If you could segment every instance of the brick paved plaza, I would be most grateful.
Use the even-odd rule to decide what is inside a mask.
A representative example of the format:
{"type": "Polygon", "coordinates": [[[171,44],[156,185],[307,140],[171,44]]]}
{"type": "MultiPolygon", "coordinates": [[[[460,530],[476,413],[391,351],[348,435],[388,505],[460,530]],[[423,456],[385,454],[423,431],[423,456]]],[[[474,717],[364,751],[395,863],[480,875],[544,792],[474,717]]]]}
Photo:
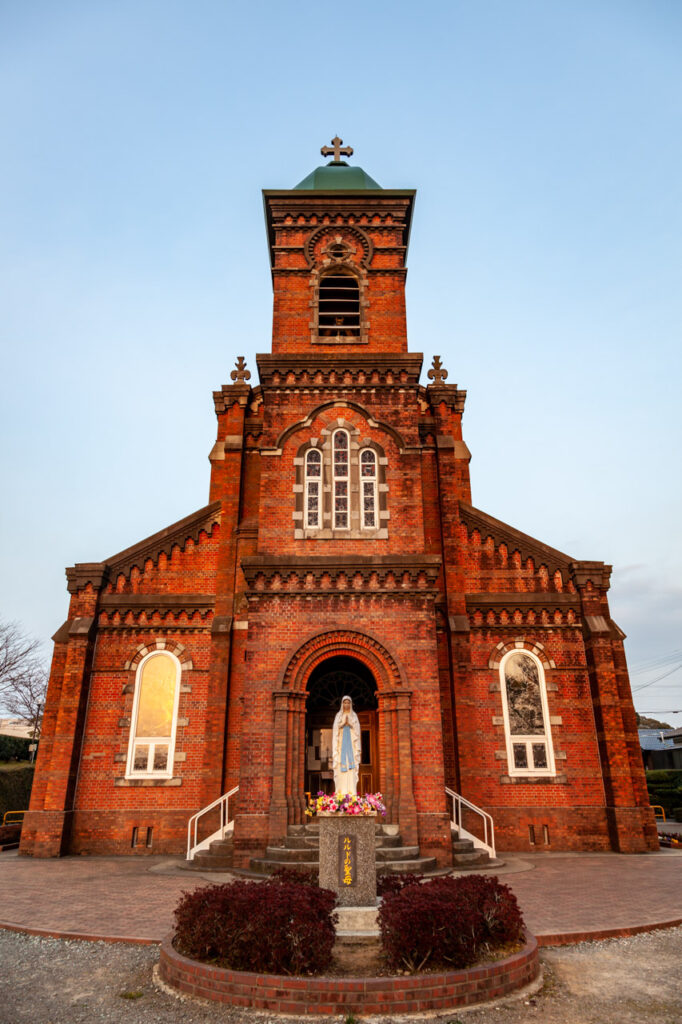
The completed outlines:
{"type": "MultiPolygon", "coordinates": [[[[230,879],[228,874],[191,874],[181,869],[179,859],[155,857],[134,858],[74,857],[38,861],[7,852],[0,857],[0,925],[55,934],[159,942],[172,927],[172,912],[183,890],[230,879]]],[[[663,851],[640,856],[609,854],[558,854],[533,857],[506,856],[504,867],[494,872],[515,891],[529,929],[545,944],[672,923],[682,923],[682,852],[663,851]]]]}

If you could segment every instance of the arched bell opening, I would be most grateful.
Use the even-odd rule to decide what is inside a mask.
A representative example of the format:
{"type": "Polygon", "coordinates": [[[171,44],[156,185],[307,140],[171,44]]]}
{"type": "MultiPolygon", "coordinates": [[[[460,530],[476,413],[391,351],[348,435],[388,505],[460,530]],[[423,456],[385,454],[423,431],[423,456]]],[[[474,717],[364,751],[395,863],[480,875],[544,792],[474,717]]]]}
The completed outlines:
{"type": "Polygon", "coordinates": [[[344,695],[350,696],[361,724],[362,754],[358,782],[358,793],[375,792],[379,789],[379,754],[377,684],[372,671],[364,663],[349,655],[337,655],[324,660],[311,672],[307,685],[305,730],[306,744],[304,785],[306,794],[329,793],[335,791],[331,755],[333,721],[344,695]]]}

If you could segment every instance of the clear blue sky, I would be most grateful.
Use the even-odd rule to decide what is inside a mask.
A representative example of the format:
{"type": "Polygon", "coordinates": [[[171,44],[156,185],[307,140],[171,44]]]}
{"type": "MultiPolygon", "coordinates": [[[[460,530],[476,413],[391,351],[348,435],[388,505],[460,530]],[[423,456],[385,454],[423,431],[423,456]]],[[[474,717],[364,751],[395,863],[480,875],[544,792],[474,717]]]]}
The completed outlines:
{"type": "MultiPolygon", "coordinates": [[[[464,434],[472,450],[473,504],[575,557],[613,563],[611,612],[624,630],[635,688],[682,664],[682,604],[680,366],[682,234],[682,5],[676,0],[488,0],[350,5],[119,0],[115,3],[22,1],[0,7],[0,338],[2,342],[2,616],[47,639],[67,615],[64,565],[102,559],[189,513],[207,502],[210,450],[215,432],[211,392],[227,380],[237,354],[252,359],[270,346],[271,293],[260,188],[290,188],[321,162],[318,149],[337,132],[356,149],[354,159],[383,186],[418,188],[409,263],[408,318],[411,349],[441,355],[452,381],[469,390],[464,434]]],[[[637,707],[682,725],[681,668],[635,695],[637,707]]]]}

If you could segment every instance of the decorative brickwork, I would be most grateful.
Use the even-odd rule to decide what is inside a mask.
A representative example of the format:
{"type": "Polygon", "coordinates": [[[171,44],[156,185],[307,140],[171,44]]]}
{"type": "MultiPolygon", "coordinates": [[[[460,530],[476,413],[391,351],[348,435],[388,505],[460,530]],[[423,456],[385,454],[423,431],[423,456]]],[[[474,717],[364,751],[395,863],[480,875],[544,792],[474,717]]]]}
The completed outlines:
{"type": "Polygon", "coordinates": [[[414,192],[374,189],[264,192],[274,292],[272,351],[257,355],[258,384],[240,356],[228,382],[213,393],[218,432],[210,454],[209,505],[108,559],[68,568],[69,612],[57,633],[34,788],[21,852],[46,857],[64,852],[179,853],[184,849],[187,817],[237,785],[234,862],[242,867],[304,818],[309,759],[325,723],[308,699],[328,671],[360,677],[366,705],[365,775],[385,797],[390,821],[399,824],[404,841],[444,866],[451,864],[451,836],[445,796],[446,784],[493,815],[499,849],[644,851],[658,847],[643,774],[621,632],[610,617],[607,595],[611,568],[599,561],[578,561],[473,507],[462,421],[466,396],[435,357],[427,387],[420,385],[422,354],[408,352],[405,313],[406,258],[414,192]],[[136,666],[152,650],[169,650],[182,666],[174,761],[169,778],[125,778],[136,666]],[[538,658],[543,671],[555,769],[542,775],[510,773],[499,665],[514,649],[538,658]],[[323,323],[330,309],[353,317],[330,337],[323,323]],[[338,282],[319,292],[326,275],[351,275],[348,296],[338,282]]]}
{"type": "Polygon", "coordinates": [[[164,982],[181,992],[229,1005],[297,1016],[359,1013],[363,1015],[386,1014],[413,1014],[426,1011],[448,1011],[504,997],[525,987],[538,977],[540,969],[537,941],[528,934],[525,947],[519,952],[499,961],[465,970],[413,975],[407,977],[343,978],[290,977],[233,971],[194,961],[177,953],[169,937],[161,946],[160,975],[164,982]]]}

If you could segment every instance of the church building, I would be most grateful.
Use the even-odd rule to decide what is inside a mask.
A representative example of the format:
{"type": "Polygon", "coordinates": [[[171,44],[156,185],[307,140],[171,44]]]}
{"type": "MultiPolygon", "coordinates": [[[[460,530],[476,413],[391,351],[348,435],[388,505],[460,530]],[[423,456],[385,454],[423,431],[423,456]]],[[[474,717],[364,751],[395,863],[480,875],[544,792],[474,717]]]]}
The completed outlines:
{"type": "Polygon", "coordinates": [[[207,807],[196,834],[190,824],[190,856],[205,831],[230,838],[230,862],[244,870],[305,819],[308,795],[333,788],[330,753],[332,723],[343,694],[351,697],[363,731],[359,791],[380,792],[403,841],[442,867],[452,864],[452,823],[486,843],[482,830],[492,818],[497,849],[529,852],[572,850],[640,852],[659,848],[649,805],[621,631],[609,616],[609,565],[573,558],[472,505],[468,447],[461,430],[466,396],[434,355],[426,386],[420,384],[423,356],[408,349],[405,303],[406,262],[415,195],[412,189],[386,189],[344,158],[353,154],[337,137],[322,153],[332,158],[293,188],[263,191],[274,298],[271,348],[249,369],[240,355],[229,382],[213,393],[218,432],[212,450],[208,505],[103,561],[79,563],[68,569],[69,615],[54,636],[54,653],[33,791],[20,845],[23,855],[185,853],[190,819],[207,807]]]}

